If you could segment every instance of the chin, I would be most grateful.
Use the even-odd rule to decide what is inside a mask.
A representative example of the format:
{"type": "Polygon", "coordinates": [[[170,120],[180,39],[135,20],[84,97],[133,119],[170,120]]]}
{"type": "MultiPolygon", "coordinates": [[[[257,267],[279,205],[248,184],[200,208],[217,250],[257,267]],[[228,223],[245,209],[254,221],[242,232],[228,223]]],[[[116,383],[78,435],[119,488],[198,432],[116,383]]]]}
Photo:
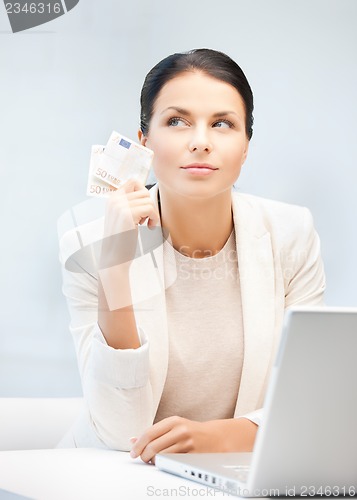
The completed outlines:
{"type": "Polygon", "coordinates": [[[159,180],[159,186],[175,195],[186,197],[191,199],[202,200],[214,197],[225,192],[231,192],[233,184],[223,185],[219,185],[211,183],[198,181],[194,181],[189,183],[178,183],[174,185],[159,180]]]}

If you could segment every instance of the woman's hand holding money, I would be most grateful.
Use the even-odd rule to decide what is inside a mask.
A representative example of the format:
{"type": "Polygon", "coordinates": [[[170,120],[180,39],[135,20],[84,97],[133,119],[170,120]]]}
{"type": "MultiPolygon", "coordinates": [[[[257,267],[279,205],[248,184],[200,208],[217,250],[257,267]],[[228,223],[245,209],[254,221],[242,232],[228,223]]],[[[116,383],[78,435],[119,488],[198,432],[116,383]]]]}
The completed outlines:
{"type": "Polygon", "coordinates": [[[122,264],[129,267],[135,257],[138,235],[138,225],[143,224],[148,218],[148,227],[154,227],[159,223],[160,219],[159,214],[152,201],[149,192],[142,183],[134,179],[130,179],[117,190],[111,194],[108,198],[106,209],[104,229],[104,235],[100,260],[100,269],[122,264]]]}
{"type": "Polygon", "coordinates": [[[98,286],[98,323],[107,342],[110,346],[121,349],[136,348],[140,346],[132,304],[129,276],[129,268],[135,257],[138,237],[138,225],[144,223],[148,218],[148,226],[153,227],[159,223],[160,219],[159,214],[153,203],[145,186],[135,179],[131,179],[108,197],[104,226],[104,235],[100,258],[98,286]]]}

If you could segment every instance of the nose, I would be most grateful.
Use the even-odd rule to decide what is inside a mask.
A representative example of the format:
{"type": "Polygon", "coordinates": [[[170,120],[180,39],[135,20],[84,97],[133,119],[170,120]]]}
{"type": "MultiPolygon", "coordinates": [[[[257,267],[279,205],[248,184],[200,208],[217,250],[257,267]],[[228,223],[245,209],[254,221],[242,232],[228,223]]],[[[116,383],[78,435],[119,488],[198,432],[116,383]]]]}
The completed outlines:
{"type": "Polygon", "coordinates": [[[190,140],[189,147],[190,152],[205,152],[210,153],[212,150],[212,145],[209,138],[207,130],[200,127],[194,130],[193,131],[192,135],[190,140]]]}

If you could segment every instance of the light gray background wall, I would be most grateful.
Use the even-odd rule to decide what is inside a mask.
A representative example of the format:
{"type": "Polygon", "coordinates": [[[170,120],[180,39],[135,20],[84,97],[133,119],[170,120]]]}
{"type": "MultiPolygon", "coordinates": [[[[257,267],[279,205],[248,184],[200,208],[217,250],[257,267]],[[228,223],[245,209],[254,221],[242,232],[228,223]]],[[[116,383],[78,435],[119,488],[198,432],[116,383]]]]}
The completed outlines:
{"type": "Polygon", "coordinates": [[[356,139],[357,93],[357,2],[353,0],[217,0],[168,2],[164,0],[82,0],[70,13],[52,22],[22,33],[11,34],[4,6],[0,3],[0,136],[1,188],[0,391],[0,396],[76,395],[81,392],[72,342],[68,329],[69,316],[62,296],[57,244],[56,223],[58,216],[68,208],[84,200],[91,144],[106,142],[113,129],[135,139],[139,120],[139,93],[145,74],[159,60],[170,53],[197,47],[210,47],[225,51],[242,65],[255,93],[255,126],[249,157],[238,184],[242,191],[307,206],[312,210],[321,239],[328,284],[326,299],[329,305],[357,306],[356,225],[357,143],[356,139]]]}

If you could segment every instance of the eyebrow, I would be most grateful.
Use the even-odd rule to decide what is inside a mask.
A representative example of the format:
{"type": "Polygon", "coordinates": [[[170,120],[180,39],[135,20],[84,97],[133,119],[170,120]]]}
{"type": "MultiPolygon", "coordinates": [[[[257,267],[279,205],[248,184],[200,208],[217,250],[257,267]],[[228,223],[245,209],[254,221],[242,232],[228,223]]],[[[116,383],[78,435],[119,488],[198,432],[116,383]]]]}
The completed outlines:
{"type": "MultiPolygon", "coordinates": [[[[182,114],[184,116],[189,116],[191,113],[189,111],[182,108],[177,107],[173,106],[171,106],[162,111],[161,115],[165,113],[165,112],[169,110],[173,110],[180,114],[182,114]]],[[[236,112],[232,111],[219,111],[221,112],[217,112],[212,115],[213,118],[220,117],[232,114],[238,117],[239,119],[239,115],[236,112]]]]}

